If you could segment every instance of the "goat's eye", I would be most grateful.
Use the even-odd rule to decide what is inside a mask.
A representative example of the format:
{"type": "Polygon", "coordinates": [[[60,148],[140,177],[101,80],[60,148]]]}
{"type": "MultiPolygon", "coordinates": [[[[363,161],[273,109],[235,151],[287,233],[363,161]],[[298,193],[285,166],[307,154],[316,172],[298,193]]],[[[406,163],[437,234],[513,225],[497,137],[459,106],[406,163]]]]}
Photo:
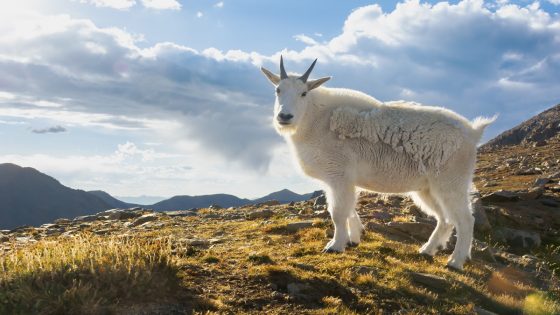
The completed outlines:
{"type": "Polygon", "coordinates": [[[305,97],[307,94],[307,92],[303,92],[301,95],[301,97],[305,97]]]}
{"type": "Polygon", "coordinates": [[[276,88],[276,93],[279,94],[280,93],[280,89],[278,88],[276,88]]]}

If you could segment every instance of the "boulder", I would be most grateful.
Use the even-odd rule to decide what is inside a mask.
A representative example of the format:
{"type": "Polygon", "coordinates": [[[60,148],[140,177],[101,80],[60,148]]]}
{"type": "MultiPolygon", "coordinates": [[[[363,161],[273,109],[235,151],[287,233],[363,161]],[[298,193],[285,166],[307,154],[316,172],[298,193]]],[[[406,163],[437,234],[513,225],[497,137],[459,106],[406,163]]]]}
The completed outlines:
{"type": "Polygon", "coordinates": [[[196,211],[188,210],[179,210],[177,211],[165,211],[164,213],[171,217],[181,217],[196,216],[198,215],[196,211]]]}
{"type": "Polygon", "coordinates": [[[486,214],[486,211],[480,199],[481,198],[473,198],[472,203],[473,215],[475,219],[475,230],[482,232],[486,232],[490,230],[491,228],[488,218],[486,214]]]}
{"type": "Polygon", "coordinates": [[[73,219],[75,220],[72,221],[79,222],[88,222],[95,221],[99,218],[98,217],[97,215],[86,215],[84,216],[79,216],[73,219]]]}
{"type": "Polygon", "coordinates": [[[150,213],[141,216],[135,220],[131,223],[131,226],[138,226],[143,224],[149,222],[153,221],[158,220],[159,216],[157,213],[150,213]]]}
{"type": "Polygon", "coordinates": [[[482,197],[481,200],[484,202],[511,202],[518,201],[520,198],[518,194],[511,191],[501,190],[489,194],[482,197]]]}
{"type": "Polygon", "coordinates": [[[326,195],[325,197],[324,193],[316,198],[315,199],[313,203],[313,208],[317,209],[322,208],[327,205],[326,195]]]}
{"type": "Polygon", "coordinates": [[[267,219],[273,216],[274,214],[274,212],[272,210],[268,209],[262,209],[264,210],[259,210],[247,213],[246,216],[247,219],[252,219],[250,220],[259,219],[267,219]]]}
{"type": "Polygon", "coordinates": [[[545,185],[552,181],[548,178],[537,178],[534,182],[533,186],[536,187],[544,186],[545,185]]]}
{"type": "Polygon", "coordinates": [[[420,222],[389,222],[387,225],[390,227],[408,234],[415,238],[419,240],[424,241],[428,240],[435,227],[434,225],[428,223],[420,222]]]}
{"type": "Polygon", "coordinates": [[[431,274],[411,272],[410,274],[413,282],[414,282],[435,291],[440,292],[444,292],[448,290],[450,286],[450,284],[445,278],[431,274]]]}
{"type": "Polygon", "coordinates": [[[295,222],[289,223],[286,225],[286,230],[289,232],[293,233],[299,231],[300,229],[307,228],[313,226],[313,221],[303,221],[299,222],[295,222]]]}
{"type": "Polygon", "coordinates": [[[519,193],[520,198],[524,200],[533,200],[537,199],[543,195],[544,191],[545,191],[544,186],[538,186],[532,188],[527,191],[519,193]]]}
{"type": "Polygon", "coordinates": [[[530,231],[520,230],[509,228],[504,227],[497,230],[495,234],[496,237],[500,238],[504,241],[511,247],[518,250],[521,249],[531,249],[539,247],[541,244],[541,238],[539,233],[530,231]]]}

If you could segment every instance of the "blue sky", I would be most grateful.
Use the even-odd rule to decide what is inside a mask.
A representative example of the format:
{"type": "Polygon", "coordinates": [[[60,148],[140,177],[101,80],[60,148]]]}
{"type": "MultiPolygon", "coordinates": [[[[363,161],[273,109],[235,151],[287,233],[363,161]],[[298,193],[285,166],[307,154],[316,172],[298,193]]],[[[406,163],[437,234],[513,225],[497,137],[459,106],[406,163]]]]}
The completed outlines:
{"type": "Polygon", "coordinates": [[[0,3],[0,132],[3,142],[0,152],[0,161],[34,167],[57,178],[65,185],[86,190],[101,189],[118,196],[230,193],[245,197],[255,197],[284,188],[305,192],[320,189],[319,185],[300,174],[280,136],[276,135],[271,126],[273,91],[258,69],[262,65],[277,71],[279,55],[284,54],[288,71],[301,72],[316,58],[320,58],[313,76],[333,75],[327,86],[359,89],[384,101],[401,99],[448,107],[469,118],[500,113],[500,119],[488,129],[486,140],[560,101],[560,1],[405,1],[252,1],[100,0],[26,0],[0,3]]]}

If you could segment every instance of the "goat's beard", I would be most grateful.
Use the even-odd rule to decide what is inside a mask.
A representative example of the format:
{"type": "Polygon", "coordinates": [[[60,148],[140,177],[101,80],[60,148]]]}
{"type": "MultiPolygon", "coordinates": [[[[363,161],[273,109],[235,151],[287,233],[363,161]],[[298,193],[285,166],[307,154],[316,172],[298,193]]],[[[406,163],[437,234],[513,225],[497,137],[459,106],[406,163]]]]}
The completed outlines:
{"type": "Polygon", "coordinates": [[[274,124],[273,122],[274,127],[279,134],[283,136],[289,136],[294,135],[297,129],[296,124],[282,125],[275,121],[274,124]]]}

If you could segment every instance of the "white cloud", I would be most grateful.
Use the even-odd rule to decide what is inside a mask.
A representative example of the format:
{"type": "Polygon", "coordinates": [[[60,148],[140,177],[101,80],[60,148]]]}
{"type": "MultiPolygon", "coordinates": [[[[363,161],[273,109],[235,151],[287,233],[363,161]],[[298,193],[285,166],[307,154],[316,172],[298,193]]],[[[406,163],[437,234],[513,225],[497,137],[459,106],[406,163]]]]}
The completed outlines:
{"type": "Polygon", "coordinates": [[[554,5],[560,5],[560,0],[547,0],[548,2],[554,5]]]}
{"type": "Polygon", "coordinates": [[[80,2],[85,3],[90,3],[98,7],[106,7],[121,10],[126,10],[130,8],[135,5],[136,5],[136,1],[134,0],[80,0],[80,2]]]}
{"type": "Polygon", "coordinates": [[[319,44],[312,38],[303,34],[297,34],[299,35],[295,35],[294,38],[295,39],[307,45],[315,45],[319,44]]]}
{"type": "Polygon", "coordinates": [[[215,2],[214,7],[218,8],[222,8],[224,7],[224,3],[225,2],[221,1],[216,3],[215,2]]]}
{"type": "Polygon", "coordinates": [[[181,4],[176,0],[141,0],[144,7],[151,9],[162,10],[180,10],[181,8],[181,4]]]}
{"type": "Polygon", "coordinates": [[[197,18],[198,17],[199,18],[203,17],[203,13],[199,11],[196,13],[197,18]]]}

